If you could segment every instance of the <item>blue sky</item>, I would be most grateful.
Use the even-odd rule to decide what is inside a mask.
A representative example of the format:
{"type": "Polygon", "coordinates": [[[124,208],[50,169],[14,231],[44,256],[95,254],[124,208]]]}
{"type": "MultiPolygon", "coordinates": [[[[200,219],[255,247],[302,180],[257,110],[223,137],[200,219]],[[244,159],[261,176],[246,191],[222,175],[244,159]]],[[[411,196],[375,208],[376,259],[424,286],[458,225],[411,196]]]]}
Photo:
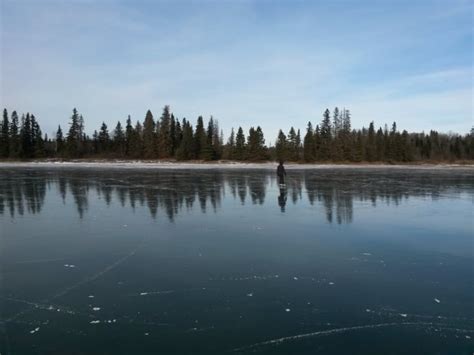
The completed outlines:
{"type": "Polygon", "coordinates": [[[65,1],[1,0],[1,107],[21,112],[33,112],[39,119],[44,132],[51,134],[59,124],[66,128],[73,107],[77,107],[85,119],[87,132],[93,132],[104,120],[112,130],[118,120],[124,122],[128,114],[142,121],[148,108],[159,118],[163,106],[168,103],[177,117],[195,121],[198,115],[216,117],[227,136],[231,127],[261,125],[268,143],[273,143],[279,127],[287,131],[291,125],[304,131],[308,121],[319,123],[324,109],[336,106],[350,108],[354,128],[367,127],[372,119],[378,127],[396,121],[399,129],[467,133],[473,125],[473,4],[467,0],[281,1],[115,1],[71,0],[65,1]]]}

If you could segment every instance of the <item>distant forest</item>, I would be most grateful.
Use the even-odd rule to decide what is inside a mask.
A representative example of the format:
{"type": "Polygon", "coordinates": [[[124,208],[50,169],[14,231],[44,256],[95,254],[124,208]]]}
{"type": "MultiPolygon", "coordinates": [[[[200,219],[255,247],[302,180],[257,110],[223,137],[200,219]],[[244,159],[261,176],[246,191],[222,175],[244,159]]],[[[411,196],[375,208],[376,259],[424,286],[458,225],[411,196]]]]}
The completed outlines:
{"type": "Polygon", "coordinates": [[[399,131],[395,122],[390,126],[376,129],[372,121],[368,128],[356,129],[351,128],[351,116],[349,110],[335,108],[332,113],[327,108],[324,112],[321,122],[315,125],[309,121],[303,139],[299,129],[291,127],[286,135],[281,129],[274,144],[267,147],[261,126],[250,128],[246,135],[240,126],[235,132],[234,128],[226,141],[217,121],[211,116],[206,124],[200,115],[194,127],[187,119],[178,120],[170,111],[169,106],[164,106],[160,119],[155,119],[151,111],[147,111],[144,121],[133,123],[129,115],[124,125],[119,121],[111,132],[105,123],[90,136],[85,133],[83,116],[74,108],[66,133],[60,125],[54,138],[43,135],[39,123],[33,114],[28,113],[19,117],[15,110],[9,115],[7,109],[3,110],[0,135],[0,158],[12,159],[60,158],[67,159],[90,158],[146,159],[205,160],[221,160],[255,161],[278,160],[302,162],[400,162],[474,160],[474,129],[468,134],[464,135],[439,133],[433,130],[428,133],[410,133],[405,130],[399,131]]]}

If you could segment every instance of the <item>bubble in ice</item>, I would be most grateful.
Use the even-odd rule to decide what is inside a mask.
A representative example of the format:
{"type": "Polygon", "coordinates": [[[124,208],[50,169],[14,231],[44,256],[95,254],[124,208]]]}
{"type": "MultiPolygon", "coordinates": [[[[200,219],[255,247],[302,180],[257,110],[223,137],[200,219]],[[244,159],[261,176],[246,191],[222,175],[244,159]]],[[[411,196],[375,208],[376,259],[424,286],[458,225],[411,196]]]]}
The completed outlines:
{"type": "Polygon", "coordinates": [[[287,309],[286,307],[285,312],[290,312],[291,311],[288,307],[287,309]]]}
{"type": "Polygon", "coordinates": [[[440,300],[436,298],[434,298],[434,300],[436,303],[440,303],[440,300]]]}
{"type": "Polygon", "coordinates": [[[95,311],[100,311],[101,308],[99,307],[93,307],[92,310],[95,311]]]}

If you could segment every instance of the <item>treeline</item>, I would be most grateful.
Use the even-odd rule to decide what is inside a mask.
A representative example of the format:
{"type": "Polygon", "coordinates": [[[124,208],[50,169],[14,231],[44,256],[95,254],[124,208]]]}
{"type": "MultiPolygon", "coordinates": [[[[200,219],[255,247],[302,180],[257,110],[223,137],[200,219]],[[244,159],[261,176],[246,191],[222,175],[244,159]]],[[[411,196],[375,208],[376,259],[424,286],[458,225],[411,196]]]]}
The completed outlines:
{"type": "Polygon", "coordinates": [[[376,129],[372,121],[368,128],[356,129],[351,128],[351,115],[349,110],[335,108],[332,113],[326,108],[321,122],[315,125],[309,122],[303,138],[300,131],[291,126],[287,134],[280,130],[274,146],[267,146],[261,127],[251,127],[246,135],[240,126],[236,131],[232,129],[226,142],[217,120],[212,117],[206,122],[200,115],[195,125],[184,118],[180,121],[170,111],[169,106],[165,106],[161,115],[157,120],[148,109],[143,122],[137,121],[133,123],[129,115],[124,125],[119,121],[111,131],[103,121],[99,130],[90,136],[85,133],[83,116],[74,108],[66,133],[59,125],[55,137],[43,135],[36,117],[29,113],[22,115],[20,120],[16,110],[10,114],[4,109],[0,132],[0,158],[10,159],[57,158],[115,158],[134,159],[225,160],[255,161],[276,160],[310,162],[396,162],[474,160],[474,128],[470,133],[463,136],[456,134],[443,134],[432,130],[429,134],[400,132],[395,122],[390,126],[376,129]]]}

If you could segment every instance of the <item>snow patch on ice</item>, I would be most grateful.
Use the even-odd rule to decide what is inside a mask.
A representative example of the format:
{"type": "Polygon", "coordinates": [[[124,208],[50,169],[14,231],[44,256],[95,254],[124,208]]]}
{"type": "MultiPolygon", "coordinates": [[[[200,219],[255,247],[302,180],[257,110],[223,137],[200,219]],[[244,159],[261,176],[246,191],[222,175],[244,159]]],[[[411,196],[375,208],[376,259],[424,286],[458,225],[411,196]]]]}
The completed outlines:
{"type": "Polygon", "coordinates": [[[99,307],[93,307],[92,310],[95,311],[99,311],[102,309],[99,307]]]}
{"type": "MultiPolygon", "coordinates": [[[[162,294],[168,294],[176,292],[173,290],[165,290],[163,291],[154,291],[142,292],[138,295],[143,296],[151,295],[162,294]]],[[[205,289],[204,287],[203,289],[205,289]]]]}

